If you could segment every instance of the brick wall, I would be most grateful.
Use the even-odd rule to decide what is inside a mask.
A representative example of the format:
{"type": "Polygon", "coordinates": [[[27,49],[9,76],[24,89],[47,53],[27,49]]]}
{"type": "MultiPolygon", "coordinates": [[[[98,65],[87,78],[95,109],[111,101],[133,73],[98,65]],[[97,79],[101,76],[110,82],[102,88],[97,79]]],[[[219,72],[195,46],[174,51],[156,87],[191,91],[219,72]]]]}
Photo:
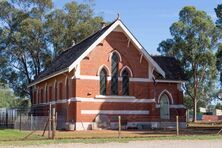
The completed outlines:
{"type": "Polygon", "coordinates": [[[211,122],[213,122],[222,120],[222,116],[212,115],[203,115],[202,117],[202,121],[211,122]]]}
{"type": "MultiPolygon", "coordinates": [[[[128,44],[129,40],[123,33],[117,32],[113,32],[105,38],[91,53],[80,62],[80,76],[91,76],[96,79],[73,78],[75,72],[66,73],[59,75],[40,83],[35,86],[36,89],[33,89],[33,104],[46,103],[50,101],[57,100],[72,99],[78,97],[83,98],[95,98],[95,96],[100,94],[100,85],[98,71],[102,64],[109,68],[108,76],[110,77],[111,67],[110,55],[114,51],[118,51],[122,57],[118,67],[118,74],[120,78],[120,72],[124,66],[128,66],[132,70],[133,78],[142,78],[149,79],[149,64],[143,56],[141,59],[141,55],[131,42],[128,44]],[[43,95],[39,93],[46,89],[48,91],[43,91],[43,95]],[[45,96],[44,93],[48,93],[45,96]]],[[[65,116],[65,120],[69,122],[91,122],[95,120],[96,114],[81,114],[81,110],[126,110],[145,111],[149,111],[149,114],[145,115],[122,115],[125,120],[139,122],[160,121],[160,109],[155,106],[159,103],[158,98],[162,91],[167,91],[168,96],[173,98],[173,101],[170,100],[170,104],[179,105],[183,104],[183,94],[177,89],[177,83],[157,83],[156,87],[154,87],[153,82],[142,82],[130,81],[129,86],[129,95],[134,96],[138,99],[155,99],[156,102],[146,103],[125,103],[107,102],[99,103],[101,102],[74,101],[62,103],[56,105],[56,110],[65,116]]],[[[175,121],[175,116],[179,115],[184,118],[186,110],[182,108],[180,109],[170,108],[170,121],[175,121]]],[[[122,81],[118,80],[118,95],[122,96],[122,81]]],[[[107,95],[110,95],[111,85],[109,79],[107,82],[107,95]]],[[[183,118],[179,121],[185,121],[183,118]]]]}

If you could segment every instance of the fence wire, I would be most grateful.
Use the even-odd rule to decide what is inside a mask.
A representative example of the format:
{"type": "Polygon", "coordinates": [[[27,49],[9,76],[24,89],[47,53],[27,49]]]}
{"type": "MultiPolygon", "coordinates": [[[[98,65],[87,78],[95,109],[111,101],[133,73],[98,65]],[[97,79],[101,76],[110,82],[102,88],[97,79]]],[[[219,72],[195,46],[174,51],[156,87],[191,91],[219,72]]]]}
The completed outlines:
{"type": "MultiPolygon", "coordinates": [[[[75,122],[66,122],[66,116],[67,116],[66,112],[57,112],[55,120],[55,128],[57,129],[55,137],[60,139],[67,138],[80,138],[89,137],[88,133],[89,134],[93,134],[89,136],[96,138],[97,137],[104,137],[108,136],[111,137],[115,137],[117,132],[120,128],[123,133],[121,137],[137,136],[141,136],[142,134],[138,135],[138,133],[128,133],[128,131],[147,131],[142,135],[146,136],[146,134],[168,134],[175,133],[176,125],[177,125],[176,121],[176,117],[174,114],[169,120],[160,119],[160,116],[138,115],[121,115],[121,121],[119,121],[119,115],[99,115],[95,116],[95,118],[92,122],[91,128],[87,128],[90,126],[80,121],[83,130],[93,130],[92,132],[86,133],[88,132],[82,133],[78,131],[72,132],[65,132],[64,130],[75,130],[75,122]],[[171,130],[175,131],[167,131],[166,129],[171,126],[171,130]],[[132,124],[133,121],[138,121],[138,123],[132,124]],[[149,121],[148,124],[142,121],[149,121]]],[[[38,109],[33,112],[31,108],[23,109],[8,109],[4,109],[0,109],[0,128],[12,128],[27,132],[31,134],[34,132],[40,136],[41,138],[44,132],[44,138],[48,138],[49,128],[51,125],[51,132],[53,125],[49,118],[49,110],[44,110],[38,109]]],[[[188,134],[192,133],[199,134],[207,134],[211,133],[213,134],[217,133],[221,128],[218,124],[218,127],[213,129],[206,128],[204,129],[200,129],[195,128],[187,130],[181,130],[183,133],[188,134]]],[[[186,123],[186,116],[179,116],[179,129],[181,126],[180,122],[186,123]]]]}

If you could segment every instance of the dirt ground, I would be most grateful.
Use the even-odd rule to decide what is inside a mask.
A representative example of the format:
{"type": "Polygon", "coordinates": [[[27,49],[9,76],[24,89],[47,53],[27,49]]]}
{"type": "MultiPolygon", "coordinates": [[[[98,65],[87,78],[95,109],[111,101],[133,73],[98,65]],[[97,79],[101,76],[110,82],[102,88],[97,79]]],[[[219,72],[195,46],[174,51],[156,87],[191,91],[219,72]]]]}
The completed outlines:
{"type": "MultiPolygon", "coordinates": [[[[81,139],[90,138],[107,138],[118,137],[118,131],[114,130],[89,130],[87,131],[57,131],[56,134],[56,138],[61,139],[73,139],[77,138],[81,139]]],[[[168,136],[175,136],[176,134],[176,130],[147,130],[145,131],[130,130],[126,131],[121,131],[121,137],[149,137],[168,136]]],[[[202,129],[184,129],[180,130],[180,135],[206,135],[204,134],[211,135],[215,135],[221,129],[204,129],[200,128],[202,129]]],[[[36,134],[40,135],[43,133],[41,132],[36,132],[36,134]]],[[[45,135],[47,138],[47,133],[45,135]]]]}
{"type": "MultiPolygon", "coordinates": [[[[122,148],[126,148],[124,147],[131,148],[174,148],[221,148],[222,146],[222,140],[209,140],[211,141],[205,140],[194,140],[196,141],[188,140],[155,140],[151,141],[134,141],[126,143],[108,143],[90,144],[77,143],[59,144],[41,145],[41,148],[74,148],[72,147],[79,148],[122,148]]],[[[24,148],[36,148],[40,146],[38,146],[27,146],[24,148]]]]}

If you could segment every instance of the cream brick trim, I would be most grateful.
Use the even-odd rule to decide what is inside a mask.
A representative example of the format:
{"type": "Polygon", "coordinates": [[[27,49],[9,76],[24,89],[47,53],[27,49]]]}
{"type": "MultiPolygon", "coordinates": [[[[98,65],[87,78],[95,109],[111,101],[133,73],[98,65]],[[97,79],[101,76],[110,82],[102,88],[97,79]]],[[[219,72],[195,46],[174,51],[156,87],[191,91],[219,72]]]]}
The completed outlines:
{"type": "MultiPolygon", "coordinates": [[[[169,108],[173,108],[178,109],[182,108],[186,109],[186,108],[183,104],[179,104],[175,105],[176,104],[172,105],[169,105],[169,108]]],[[[156,108],[160,108],[160,104],[156,104],[156,108]]]]}
{"type": "Polygon", "coordinates": [[[97,72],[97,76],[100,76],[100,73],[103,68],[106,70],[107,74],[108,77],[109,75],[110,77],[111,73],[108,67],[109,66],[107,66],[104,64],[100,66],[97,72]]]}
{"type": "Polygon", "coordinates": [[[164,93],[167,94],[168,98],[171,100],[171,104],[175,104],[174,103],[172,95],[168,90],[164,89],[159,95],[157,104],[158,103],[160,103],[160,100],[162,96],[164,93]]]}
{"type": "MultiPolygon", "coordinates": [[[[176,128],[176,123],[174,122],[158,122],[152,121],[154,122],[127,122],[126,128],[127,127],[133,127],[137,128],[141,125],[147,125],[151,127],[152,129],[159,128],[176,128]]],[[[77,122],[75,123],[76,129],[77,130],[90,130],[94,129],[98,130],[97,126],[96,128],[96,123],[94,122],[77,122]]],[[[116,122],[111,122],[110,125],[111,125],[111,129],[118,129],[118,123],[116,122]]],[[[180,129],[181,128],[185,128],[187,127],[187,123],[185,122],[179,122],[180,129]]]]}
{"type": "Polygon", "coordinates": [[[109,115],[116,115],[114,114],[120,115],[118,114],[123,115],[148,115],[149,113],[149,111],[147,110],[81,110],[81,114],[90,115],[104,114],[109,115]]]}
{"type": "Polygon", "coordinates": [[[98,99],[136,99],[136,97],[134,96],[117,96],[109,95],[111,96],[103,95],[96,95],[95,98],[98,99]]]}
{"type": "Polygon", "coordinates": [[[122,77],[122,74],[125,69],[127,69],[129,71],[130,75],[130,77],[133,77],[133,73],[130,67],[126,65],[120,70],[120,77],[122,77]]]}
{"type": "Polygon", "coordinates": [[[185,83],[187,81],[175,80],[155,80],[156,82],[169,83],[185,83]]]}
{"type": "Polygon", "coordinates": [[[80,98],[82,97],[71,98],[70,101],[77,102],[75,101],[82,102],[106,102],[121,103],[155,103],[155,99],[143,99],[127,98],[107,98],[110,96],[107,96],[107,97],[103,99],[95,98],[80,98]]]}
{"type": "MultiPolygon", "coordinates": [[[[81,75],[74,77],[71,79],[75,79],[88,80],[99,80],[99,76],[87,75],[81,75]]],[[[142,83],[149,82],[153,82],[153,80],[148,78],[141,78],[131,77],[128,79],[132,82],[144,82],[142,83]]],[[[156,80],[156,82],[165,83],[184,83],[184,81],[180,81],[164,80],[156,80]]],[[[108,82],[109,80],[110,82],[111,78],[109,75],[107,78],[108,82]]],[[[121,81],[122,81],[122,77],[118,77],[118,80],[121,81]]]]}
{"type": "Polygon", "coordinates": [[[122,28],[127,37],[130,39],[139,51],[140,52],[146,57],[147,61],[149,61],[157,70],[163,77],[165,77],[165,73],[161,67],[157,64],[147,52],[144,48],[133,35],[127,28],[120,20],[116,20],[115,23],[112,24],[97,40],[76,60],[72,63],[69,67],[57,72],[42,79],[33,83],[31,83],[27,86],[30,87],[44,81],[48,79],[56,76],[68,71],[69,72],[73,70],[76,66],[76,65],[80,63],[80,61],[92,51],[106,36],[114,30],[115,30],[115,28],[119,26],[121,28],[122,28]]]}
{"type": "Polygon", "coordinates": [[[133,35],[124,24],[120,21],[119,20],[119,25],[124,31],[128,37],[129,38],[133,41],[134,45],[136,45],[137,49],[142,52],[142,53],[145,57],[147,60],[148,61],[156,68],[159,73],[160,71],[160,74],[164,77],[165,77],[165,73],[159,65],[155,62],[144,48],[133,35]]]}
{"type": "Polygon", "coordinates": [[[116,53],[119,57],[119,62],[122,62],[122,58],[120,53],[116,50],[113,50],[110,54],[108,59],[110,60],[108,61],[112,61],[112,57],[113,53],[116,53]]]}
{"type": "MultiPolygon", "coordinates": [[[[74,78],[72,79],[76,78],[74,79],[90,80],[99,80],[100,79],[99,76],[85,75],[81,75],[77,77],[72,77],[74,78]]],[[[133,77],[129,78],[130,81],[135,82],[154,82],[150,79],[146,78],[131,78],[133,77]]],[[[122,81],[122,77],[118,77],[118,80],[121,81],[122,81]]],[[[111,80],[111,77],[109,76],[108,75],[107,80],[111,80]]]]}
{"type": "Polygon", "coordinates": [[[53,101],[46,103],[36,104],[32,106],[44,105],[55,104],[71,102],[99,102],[103,103],[103,102],[120,103],[155,103],[155,99],[137,99],[133,96],[128,96],[130,97],[124,96],[115,97],[111,96],[112,97],[108,96],[103,96],[103,99],[102,97],[102,96],[98,98],[89,98],[77,97],[68,99],[58,100],[57,101],[53,101]]]}
{"type": "Polygon", "coordinates": [[[117,27],[120,26],[123,30],[127,37],[130,38],[138,50],[143,53],[143,54],[150,63],[155,67],[156,67],[157,71],[160,72],[161,76],[162,74],[164,78],[165,77],[165,73],[162,69],[151,57],[142,46],[138,41],[126,27],[120,20],[116,20],[102,35],[90,46],[80,57],[69,66],[69,72],[74,68],[77,63],[78,63],[94,49],[103,39],[117,27]]]}

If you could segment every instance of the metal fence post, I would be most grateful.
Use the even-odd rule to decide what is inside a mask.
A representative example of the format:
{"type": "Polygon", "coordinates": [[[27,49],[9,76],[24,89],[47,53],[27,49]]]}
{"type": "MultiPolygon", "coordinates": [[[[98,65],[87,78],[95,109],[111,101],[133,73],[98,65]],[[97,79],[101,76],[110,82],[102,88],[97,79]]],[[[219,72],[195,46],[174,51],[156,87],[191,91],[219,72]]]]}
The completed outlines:
{"type": "Polygon", "coordinates": [[[121,138],[121,134],[120,136],[121,132],[121,116],[118,116],[118,138],[121,138]]]}
{"type": "Polygon", "coordinates": [[[55,122],[56,115],[55,111],[55,107],[53,107],[52,112],[52,139],[55,139],[55,129],[56,131],[55,122]]]}
{"type": "Polygon", "coordinates": [[[176,116],[176,125],[177,135],[179,135],[179,116],[176,116]]]}
{"type": "Polygon", "coordinates": [[[49,127],[48,132],[48,137],[50,140],[51,136],[51,106],[52,106],[50,102],[49,107],[49,120],[48,129],[49,127]]]}

